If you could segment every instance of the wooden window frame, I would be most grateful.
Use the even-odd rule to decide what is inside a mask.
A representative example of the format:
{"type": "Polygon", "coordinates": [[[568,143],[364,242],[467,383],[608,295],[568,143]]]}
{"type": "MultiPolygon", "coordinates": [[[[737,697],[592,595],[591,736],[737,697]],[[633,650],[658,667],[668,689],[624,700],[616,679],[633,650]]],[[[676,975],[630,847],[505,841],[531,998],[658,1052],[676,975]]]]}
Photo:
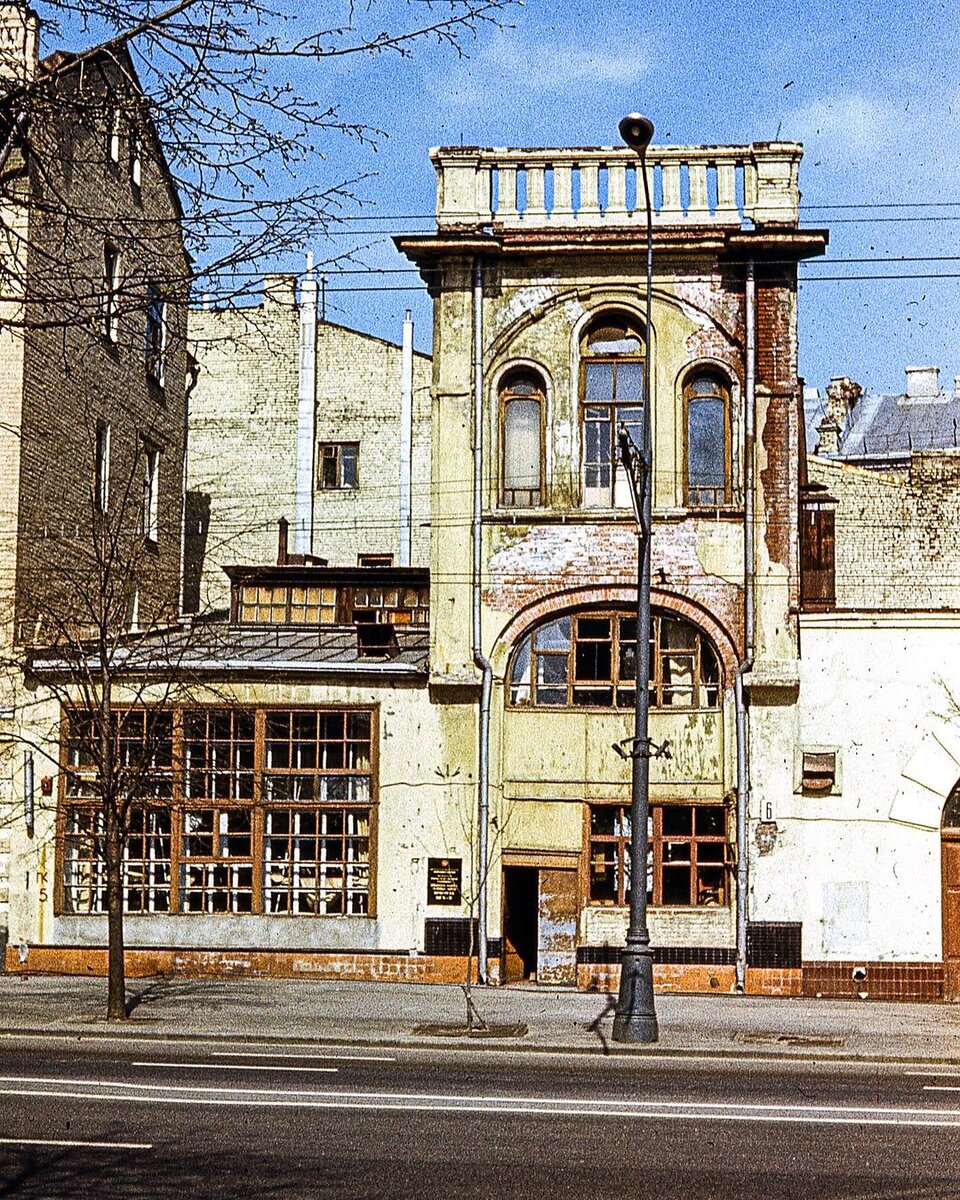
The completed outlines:
{"type": "Polygon", "coordinates": [[[534,370],[521,367],[507,371],[498,386],[498,425],[499,431],[498,500],[501,507],[513,509],[532,509],[544,507],[546,501],[546,437],[545,432],[546,390],[542,377],[534,370]],[[506,466],[506,411],[509,404],[518,401],[536,403],[538,407],[539,425],[539,489],[535,502],[524,503],[508,498],[507,492],[533,491],[533,489],[507,489],[505,476],[506,466]],[[516,384],[520,381],[532,385],[535,390],[528,394],[515,391],[516,384]]]}
{"type": "MultiPolygon", "coordinates": [[[[629,711],[634,705],[635,681],[628,676],[620,677],[620,644],[635,645],[635,640],[621,636],[621,621],[635,621],[635,614],[628,609],[577,610],[555,615],[531,629],[513,650],[508,671],[507,706],[514,709],[537,708],[542,710],[629,711]],[[576,679],[577,646],[590,644],[595,640],[578,638],[580,620],[597,618],[611,620],[611,677],[609,681],[576,679]],[[562,704],[550,704],[537,700],[537,661],[542,658],[565,656],[567,660],[566,681],[541,685],[543,690],[566,688],[566,701],[562,704]],[[570,644],[567,650],[538,649],[535,642],[538,632],[565,619],[571,621],[570,644]],[[612,703],[584,704],[574,702],[575,692],[599,691],[608,686],[612,696],[612,703]],[[525,681],[514,680],[517,657],[525,652],[529,655],[525,681]],[[527,700],[515,700],[516,690],[526,690],[527,700]],[[622,693],[626,693],[622,703],[617,702],[622,693]]],[[[713,711],[719,709],[722,693],[722,662],[708,635],[700,628],[677,614],[657,609],[651,618],[650,705],[651,710],[671,712],[713,711]],[[666,680],[665,661],[683,656],[692,658],[690,683],[681,690],[689,690],[693,698],[692,704],[664,703],[664,696],[675,694],[675,685],[666,680]],[[662,633],[664,620],[676,622],[691,630],[693,650],[664,647],[662,633]],[[716,681],[705,677],[705,653],[712,655],[716,681]]]]}
{"type": "Polygon", "coordinates": [[[706,367],[688,372],[683,388],[683,502],[685,507],[695,509],[712,509],[728,507],[733,503],[732,438],[731,403],[732,390],[730,382],[724,372],[706,367]],[[705,492],[707,488],[693,486],[690,481],[689,442],[691,406],[702,400],[718,399],[723,399],[724,417],[724,481],[722,498],[716,496],[712,502],[693,498],[693,491],[705,492]],[[708,380],[718,388],[714,396],[693,396],[693,387],[698,380],[708,380]]]}
{"type": "MultiPolygon", "coordinates": [[[[654,908],[682,911],[727,908],[731,905],[734,858],[729,807],[725,802],[683,801],[662,801],[650,803],[648,842],[648,876],[652,875],[652,887],[648,887],[648,904],[654,908]],[[688,902],[664,903],[664,871],[686,868],[690,870],[688,902]],[[691,834],[663,833],[664,813],[668,810],[691,811],[691,834]],[[697,823],[699,810],[721,811],[723,815],[723,834],[699,834],[697,823]],[[709,873],[720,874],[719,897],[714,904],[707,901],[716,888],[706,884],[709,873]],[[690,851],[686,858],[664,857],[667,845],[681,848],[688,844],[690,851]],[[721,853],[700,859],[700,847],[722,847],[721,853]]],[[[628,907],[629,899],[625,885],[630,844],[630,803],[588,802],[584,807],[584,841],[586,849],[586,877],[585,894],[591,907],[628,907]],[[617,896],[614,900],[593,897],[593,868],[597,847],[614,846],[617,896]],[[594,809],[618,810],[620,833],[599,834],[592,832],[591,817],[594,809]]]]}
{"type": "Polygon", "coordinates": [[[353,492],[360,490],[359,459],[360,442],[356,441],[328,441],[318,443],[317,452],[317,490],[323,492],[353,492]],[[353,483],[344,483],[344,449],[353,449],[354,479],[353,483]],[[328,461],[334,462],[337,483],[332,484],[325,483],[325,469],[328,461]]]}
{"type": "MultiPolygon", "coordinates": [[[[266,912],[264,896],[266,871],[264,836],[267,813],[277,811],[334,814],[349,812],[363,814],[367,823],[366,861],[355,860],[366,873],[365,911],[350,911],[346,903],[340,916],[376,917],[379,786],[379,706],[351,705],[289,706],[194,706],[165,710],[170,713],[169,767],[158,768],[163,779],[169,778],[168,797],[149,796],[137,801],[132,808],[160,812],[169,816],[168,908],[156,910],[156,915],[171,916],[318,916],[335,914],[266,912]],[[205,767],[191,768],[187,757],[188,721],[209,718],[228,719],[234,732],[240,718],[253,719],[252,795],[202,795],[187,787],[187,770],[210,770],[205,767]],[[366,765],[282,770],[266,765],[267,722],[271,714],[304,714],[315,717],[319,728],[321,715],[338,714],[343,717],[345,762],[349,744],[365,748],[366,765]],[[187,911],[184,907],[185,865],[228,867],[248,862],[252,865],[252,899],[249,912],[238,910],[231,904],[213,909],[187,911]],[[250,857],[222,855],[184,855],[185,816],[188,812],[250,813],[250,857]],[[267,777],[290,776],[317,781],[343,777],[365,779],[365,797],[354,800],[268,797],[267,777]],[[350,736],[350,718],[356,713],[366,717],[367,736],[350,736]]],[[[70,812],[88,813],[94,829],[102,809],[96,797],[82,791],[82,780],[95,772],[71,764],[70,720],[81,710],[63,709],[60,734],[61,765],[57,805],[54,903],[56,915],[92,916],[103,912],[102,906],[75,912],[69,905],[66,872],[70,838],[81,838],[66,831],[70,812]]],[[[95,854],[86,856],[92,876],[102,878],[101,891],[106,888],[102,861],[95,854]]],[[[119,718],[142,713],[145,722],[149,709],[122,705],[115,710],[119,718]]],[[[238,739],[232,731],[229,740],[205,738],[204,745],[235,743],[238,739]]],[[[155,913],[135,908],[129,915],[149,916],[155,913]]],[[[343,882],[344,895],[350,890],[346,873],[343,882]]],[[[216,817],[212,837],[219,836],[216,817]]]]}
{"type": "Polygon", "coordinates": [[[581,340],[579,371],[579,417],[581,454],[580,473],[581,507],[616,509],[623,507],[616,504],[617,471],[619,466],[618,428],[622,418],[620,414],[629,409],[639,410],[642,416],[648,361],[646,337],[637,320],[628,314],[616,312],[600,313],[591,321],[581,340]],[[611,473],[608,504],[587,504],[586,468],[587,464],[587,409],[607,409],[610,427],[611,473]],[[626,333],[639,341],[641,349],[636,353],[592,353],[590,349],[590,337],[605,326],[605,322],[621,325],[626,333]],[[609,364],[612,369],[612,397],[608,400],[588,400],[586,396],[588,367],[595,364],[609,364]],[[621,400],[617,394],[617,378],[619,365],[637,363],[641,366],[643,382],[640,397],[621,400]]]}

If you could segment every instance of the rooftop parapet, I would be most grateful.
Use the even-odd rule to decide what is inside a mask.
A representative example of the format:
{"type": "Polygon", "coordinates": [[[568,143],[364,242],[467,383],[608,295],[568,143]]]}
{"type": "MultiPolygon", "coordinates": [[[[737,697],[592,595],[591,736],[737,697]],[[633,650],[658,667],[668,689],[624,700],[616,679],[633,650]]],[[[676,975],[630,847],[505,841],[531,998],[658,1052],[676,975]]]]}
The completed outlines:
{"type": "MultiPolygon", "coordinates": [[[[645,226],[643,191],[636,153],[628,149],[607,147],[554,149],[439,147],[430,151],[437,174],[437,219],[439,227],[495,225],[519,229],[645,226]]],[[[739,228],[764,225],[797,226],[799,213],[798,169],[803,147],[798,143],[763,142],[742,146],[651,146],[647,154],[655,226],[718,226],[739,228]]]]}

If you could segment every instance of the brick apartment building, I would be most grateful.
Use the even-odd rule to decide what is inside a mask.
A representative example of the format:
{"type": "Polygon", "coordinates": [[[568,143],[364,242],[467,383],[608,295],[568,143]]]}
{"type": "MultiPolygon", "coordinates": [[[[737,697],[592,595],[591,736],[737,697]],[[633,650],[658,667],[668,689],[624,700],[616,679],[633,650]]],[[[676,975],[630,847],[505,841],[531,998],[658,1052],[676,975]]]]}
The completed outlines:
{"type": "MultiPolygon", "coordinates": [[[[118,625],[152,625],[177,619],[180,587],[186,372],[185,313],[189,276],[177,196],[126,51],[117,47],[37,59],[37,19],[24,5],[6,4],[0,11],[3,143],[0,152],[0,205],[2,209],[0,336],[0,458],[3,462],[0,508],[0,652],[4,665],[3,723],[16,735],[7,747],[1,804],[8,815],[13,797],[22,800],[27,754],[20,736],[36,697],[21,686],[19,662],[26,646],[62,641],[92,624],[108,602],[118,625]]],[[[37,856],[46,853],[36,841],[22,847],[26,877],[36,880],[37,856]]],[[[40,757],[36,758],[36,785],[48,773],[40,757]]]]}

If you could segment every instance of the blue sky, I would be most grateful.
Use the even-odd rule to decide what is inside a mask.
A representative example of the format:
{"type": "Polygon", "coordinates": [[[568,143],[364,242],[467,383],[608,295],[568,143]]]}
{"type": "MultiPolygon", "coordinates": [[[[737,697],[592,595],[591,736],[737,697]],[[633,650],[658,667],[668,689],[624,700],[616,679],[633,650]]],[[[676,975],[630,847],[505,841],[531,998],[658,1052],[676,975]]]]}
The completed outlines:
{"type": "MultiPolygon", "coordinates": [[[[658,142],[736,143],[780,137],[805,143],[801,180],[804,205],[932,205],[924,208],[805,208],[803,220],[831,228],[830,259],[870,259],[805,269],[800,296],[801,371],[809,383],[823,386],[832,374],[845,373],[878,390],[900,390],[906,363],[938,363],[948,385],[960,371],[960,278],[812,282],[820,276],[960,273],[960,8],[956,3],[883,3],[841,0],[747,6],[689,0],[589,3],[578,0],[530,0],[512,14],[513,29],[485,33],[465,61],[429,52],[401,62],[352,63],[344,77],[370,120],[391,132],[378,154],[367,159],[379,175],[363,186],[381,213],[430,214],[434,197],[434,177],[426,152],[434,144],[553,145],[616,143],[617,120],[635,108],[655,119],[658,142]],[[885,259],[956,255],[956,261],[889,263],[885,259]]],[[[416,293],[331,293],[329,315],[377,332],[395,332],[408,302],[418,319],[418,342],[426,348],[430,305],[416,293]]],[[[382,245],[368,252],[365,260],[380,265],[402,265],[382,245]]],[[[350,276],[341,284],[365,285],[373,281],[350,276]]],[[[394,286],[410,281],[399,275],[387,277],[394,286]]]]}
{"type": "MultiPolygon", "coordinates": [[[[809,383],[824,386],[832,374],[848,374],[876,390],[900,390],[905,364],[938,363],[948,386],[960,371],[960,6],[953,2],[816,0],[746,6],[696,0],[604,0],[529,0],[508,15],[513,28],[483,31],[463,59],[435,46],[422,46],[410,57],[348,58],[309,70],[309,84],[352,116],[387,131],[376,152],[332,138],[310,172],[321,178],[368,176],[357,187],[368,204],[325,245],[308,246],[323,261],[356,244],[364,264],[392,269],[407,265],[392,248],[388,233],[429,228],[436,184],[427,149],[436,144],[537,145],[615,144],[617,120],[629,110],[642,110],[654,119],[659,143],[736,143],[779,138],[805,142],[801,181],[804,205],[853,206],[803,209],[804,223],[831,228],[830,263],[804,269],[800,297],[801,372],[809,383]],[[820,277],[953,274],[959,278],[823,281],[820,277]]],[[[327,316],[396,339],[405,306],[415,311],[418,345],[429,350],[430,305],[414,274],[330,276],[327,316]],[[342,291],[344,287],[375,289],[381,280],[398,291],[342,291]]],[[[393,13],[418,11],[417,1],[386,0],[374,6],[372,20],[386,28],[393,13]]],[[[294,255],[276,267],[295,269],[303,260],[294,255]]]]}

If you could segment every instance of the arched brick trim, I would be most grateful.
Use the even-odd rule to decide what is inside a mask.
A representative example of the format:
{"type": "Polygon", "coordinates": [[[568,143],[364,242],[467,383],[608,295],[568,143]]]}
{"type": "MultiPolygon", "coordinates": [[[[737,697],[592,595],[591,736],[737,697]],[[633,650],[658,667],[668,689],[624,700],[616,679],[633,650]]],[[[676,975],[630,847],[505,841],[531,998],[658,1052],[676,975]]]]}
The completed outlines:
{"type": "MultiPolygon", "coordinates": [[[[602,586],[585,588],[572,588],[550,594],[529,605],[513,616],[500,633],[494,652],[499,667],[506,670],[506,660],[525,635],[534,627],[553,615],[591,606],[632,607],[636,606],[636,590],[622,586],[602,586]]],[[[725,687],[731,687],[739,664],[739,658],[733,636],[709,611],[697,602],[679,594],[651,587],[651,603],[653,607],[682,616],[708,636],[717,650],[723,666],[725,687]]]]}

